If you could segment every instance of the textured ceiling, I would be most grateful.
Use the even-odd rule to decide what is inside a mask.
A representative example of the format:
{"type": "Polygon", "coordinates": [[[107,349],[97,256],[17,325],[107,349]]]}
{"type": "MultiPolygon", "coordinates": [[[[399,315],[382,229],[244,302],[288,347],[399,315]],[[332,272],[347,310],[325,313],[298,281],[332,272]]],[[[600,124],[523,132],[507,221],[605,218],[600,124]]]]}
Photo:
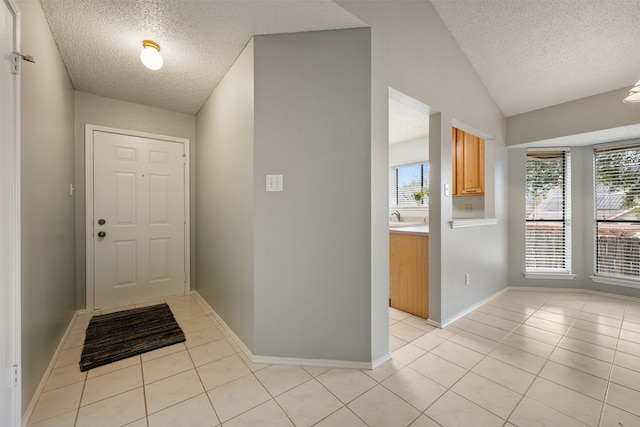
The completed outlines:
{"type": "Polygon", "coordinates": [[[117,99],[139,103],[184,113],[195,114],[235,60],[253,35],[258,35],[362,27],[363,23],[330,0],[283,0],[273,1],[257,0],[215,1],[193,0],[41,0],[42,7],[74,86],[78,90],[117,99]],[[139,58],[143,39],[151,39],[160,44],[165,66],[158,71],[145,69],[139,58]]]}
{"type": "MultiPolygon", "coordinates": [[[[91,93],[190,114],[195,114],[253,35],[361,27],[366,25],[330,0],[40,0],[75,89],[91,93]],[[146,70],[139,60],[142,39],[152,39],[160,44],[165,66],[159,71],[146,70]]],[[[509,116],[632,85],[640,78],[640,0],[430,0],[504,114],[509,116]]]]}
{"type": "Polygon", "coordinates": [[[429,130],[429,118],[427,114],[394,99],[390,97],[389,102],[389,144],[395,144],[424,138],[428,138],[429,130]]]}
{"type": "Polygon", "coordinates": [[[640,77],[640,0],[431,0],[431,2],[505,116],[509,116],[633,85],[640,77]]]}

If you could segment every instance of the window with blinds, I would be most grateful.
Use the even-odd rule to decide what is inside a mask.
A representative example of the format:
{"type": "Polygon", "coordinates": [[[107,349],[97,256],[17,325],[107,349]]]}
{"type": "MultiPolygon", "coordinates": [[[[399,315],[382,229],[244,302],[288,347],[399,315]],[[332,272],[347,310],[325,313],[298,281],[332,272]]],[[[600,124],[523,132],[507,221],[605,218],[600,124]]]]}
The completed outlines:
{"type": "Polygon", "coordinates": [[[640,281],[640,143],[632,146],[596,148],[594,154],[594,185],[596,236],[596,275],[640,281]]]}
{"type": "Polygon", "coordinates": [[[416,202],[414,194],[421,191],[425,193],[421,205],[428,205],[428,175],[429,167],[428,163],[416,164],[396,167],[395,172],[396,206],[416,206],[416,202]]]}
{"type": "Polygon", "coordinates": [[[571,233],[570,220],[571,216],[570,201],[570,155],[569,151],[529,149],[527,153],[526,172],[526,273],[571,274],[571,233]]]}

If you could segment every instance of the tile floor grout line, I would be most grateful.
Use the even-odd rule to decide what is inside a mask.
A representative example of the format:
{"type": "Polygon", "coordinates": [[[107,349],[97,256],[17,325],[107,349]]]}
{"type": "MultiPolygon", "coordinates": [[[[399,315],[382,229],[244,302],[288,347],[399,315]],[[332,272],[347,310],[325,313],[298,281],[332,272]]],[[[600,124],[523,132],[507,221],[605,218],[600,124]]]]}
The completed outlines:
{"type": "MultiPolygon", "coordinates": [[[[512,413],[517,407],[521,401],[524,397],[524,394],[522,394],[518,402],[514,407],[508,417],[504,418],[479,405],[456,392],[453,388],[457,384],[473,370],[477,366],[484,360],[488,357],[490,357],[489,354],[494,350],[501,344],[508,345],[503,343],[508,337],[514,333],[514,331],[511,331],[506,334],[490,351],[483,355],[483,357],[475,364],[471,368],[467,369],[467,372],[463,375],[455,382],[437,399],[422,412],[427,417],[426,413],[428,409],[432,406],[445,394],[449,391],[459,396],[469,402],[481,408],[503,420],[503,425],[506,425],[507,422],[512,413]]],[[[513,391],[505,386],[494,381],[490,379],[486,379],[497,385],[503,387],[508,390],[513,391]]],[[[526,319],[521,322],[518,327],[524,324],[532,315],[528,315],[526,319]]],[[[529,387],[533,384],[533,380],[529,386],[529,387]]],[[[438,347],[439,346],[435,346],[432,350],[438,347]]],[[[434,356],[439,357],[435,353],[434,356]]],[[[489,325],[488,326],[494,327],[495,326],[489,325]]],[[[480,375],[483,379],[485,377],[480,375]]],[[[466,332],[474,334],[468,331],[466,332]]],[[[479,374],[474,373],[475,375],[479,374]]],[[[513,329],[517,329],[517,327],[513,329]]]]}
{"type": "MultiPolygon", "coordinates": [[[[378,385],[382,385],[383,388],[391,393],[403,402],[416,409],[412,404],[388,388],[383,382],[405,368],[407,368],[415,372],[419,375],[423,376],[432,381],[428,376],[416,371],[410,365],[425,355],[429,354],[439,346],[448,341],[471,351],[478,352],[481,356],[479,360],[469,368],[462,367],[464,370],[462,377],[452,384],[450,388],[445,388],[445,392],[439,396],[416,418],[410,423],[414,423],[423,415],[437,423],[437,422],[427,415],[426,412],[431,406],[441,398],[444,393],[451,391],[465,400],[492,414],[497,415],[490,411],[484,406],[468,400],[463,396],[452,390],[460,380],[469,374],[476,366],[489,358],[496,360],[490,355],[498,346],[502,345],[539,357],[536,353],[531,353],[528,351],[511,344],[505,342],[509,337],[517,335],[524,338],[531,339],[542,344],[546,342],[515,333],[514,330],[509,331],[492,325],[479,320],[472,321],[493,328],[500,329],[508,333],[500,340],[495,342],[495,344],[487,351],[483,350],[479,351],[464,344],[460,344],[453,340],[453,337],[462,333],[473,335],[474,333],[461,328],[456,328],[454,325],[450,330],[450,334],[446,334],[446,338],[442,335],[434,334],[434,337],[438,337],[439,344],[427,350],[421,347],[415,346],[414,342],[419,339],[433,332],[435,330],[423,331],[421,335],[406,343],[405,345],[412,344],[422,355],[417,358],[411,356],[412,352],[408,352],[409,355],[407,364],[399,363],[399,370],[392,366],[391,370],[384,372],[392,372],[388,376],[386,373],[382,374],[385,377],[380,380],[368,374],[361,369],[357,370],[356,371],[366,374],[368,378],[373,379],[375,385],[352,400],[351,402],[363,395],[378,385]]],[[[606,323],[594,322],[593,318],[587,319],[573,315],[566,314],[566,316],[574,319],[572,323],[568,326],[567,330],[562,333],[560,339],[551,347],[552,349],[548,356],[544,357],[544,362],[535,375],[533,375],[533,379],[518,401],[511,412],[503,423],[506,427],[509,423],[508,419],[510,418],[526,396],[535,381],[539,378],[543,378],[540,375],[552,360],[550,358],[553,353],[559,348],[571,353],[574,353],[580,357],[591,358],[592,356],[588,354],[583,354],[568,348],[561,347],[561,342],[567,338],[571,330],[584,330],[591,333],[605,337],[610,335],[590,331],[587,329],[583,329],[580,327],[589,324],[582,324],[576,325],[577,320],[581,320],[592,323],[595,325],[603,325],[608,327],[612,326],[606,323]]],[[[609,364],[609,369],[605,393],[605,396],[602,401],[602,406],[599,415],[599,424],[604,423],[604,409],[606,405],[606,402],[611,384],[612,374],[614,366],[615,356],[618,354],[628,354],[618,349],[620,341],[625,341],[621,339],[623,328],[622,326],[626,318],[627,310],[632,304],[627,302],[624,309],[622,319],[620,324],[617,328],[617,337],[611,337],[616,339],[615,349],[612,349],[614,359],[610,362],[602,361],[604,362],[609,364]]],[[[523,305],[515,303],[516,298],[508,298],[503,301],[506,303],[514,305],[518,305],[524,308],[529,307],[537,307],[531,314],[519,313],[526,317],[518,322],[516,322],[519,326],[523,324],[529,319],[533,317],[554,323],[565,324],[554,320],[550,320],[533,315],[539,311],[550,312],[544,306],[553,302],[561,307],[564,299],[557,301],[555,296],[548,296],[544,303],[540,304],[534,299],[532,303],[523,305]]],[[[586,313],[592,315],[592,312],[583,310],[585,308],[594,311],[597,309],[598,305],[604,305],[608,302],[595,297],[590,300],[584,299],[576,301],[576,305],[580,305],[579,313],[586,313]]],[[[361,419],[358,414],[350,410],[346,403],[342,403],[339,398],[340,406],[336,410],[325,416],[321,420],[316,422],[316,424],[345,408],[358,419],[361,419]]],[[[75,412],[75,419],[74,424],[77,423],[82,402],[82,398],[89,379],[87,374],[83,381],[80,397],[79,407],[75,412]]],[[[331,391],[318,380],[318,376],[323,374],[324,372],[318,375],[314,375],[305,369],[305,371],[309,374],[311,378],[280,394],[286,393],[293,389],[314,379],[319,383],[333,395],[335,396],[331,391]]],[[[204,385],[193,360],[190,349],[185,346],[185,349],[190,358],[191,362],[196,373],[204,390],[204,385]]],[[[145,401],[145,420],[149,423],[149,417],[146,399],[146,384],[144,384],[144,376],[143,378],[143,394],[145,401]]],[[[556,382],[555,376],[554,379],[548,380],[555,384],[568,390],[582,394],[582,392],[565,386],[563,384],[556,382]]],[[[497,384],[509,390],[512,390],[510,388],[504,386],[494,378],[487,378],[482,375],[479,375],[482,377],[493,383],[497,384]]],[[[591,375],[590,373],[559,362],[559,364],[570,369],[574,369],[586,375],[591,375]]],[[[557,413],[572,419],[579,421],[571,415],[565,413],[552,408],[549,408],[557,413]]],[[[492,316],[496,318],[501,318],[501,317],[490,312],[481,311],[478,313],[483,313],[485,316],[492,316]]],[[[591,342],[576,338],[571,338],[581,342],[598,347],[600,346],[591,342]]],[[[288,419],[292,421],[288,413],[275,401],[276,405],[283,411],[288,419]]],[[[607,313],[617,312],[617,308],[611,306],[611,310],[605,306],[607,313]]],[[[620,409],[621,412],[628,413],[629,415],[637,418],[636,414],[630,413],[624,409],[620,409]]],[[[505,308],[497,306],[491,306],[494,311],[499,308],[505,310],[509,310],[505,308]]],[[[532,328],[554,333],[543,328],[532,326],[532,328]]],[[[260,382],[257,378],[253,369],[249,368],[251,374],[260,382]]],[[[514,367],[519,369],[519,367],[511,363],[502,362],[514,367]]],[[[272,396],[270,392],[267,393],[272,397],[268,400],[276,400],[276,396],[272,396]]],[[[488,338],[487,338],[482,335],[477,335],[487,340],[494,341],[488,338]]],[[[241,358],[244,364],[248,367],[248,362],[241,358]]],[[[566,309],[574,310],[571,306],[566,305],[566,309]]],[[[414,328],[416,327],[403,321],[403,323],[414,328]]],[[[142,368],[143,364],[141,356],[139,362],[142,368]]],[[[238,350],[234,347],[235,354],[238,355],[238,350]]],[[[535,402],[546,407],[546,406],[535,400],[532,400],[535,402]]],[[[633,371],[640,370],[640,368],[632,368],[633,371]]],[[[255,407],[243,412],[243,414],[255,408],[255,407]]],[[[213,405],[209,397],[209,402],[213,408],[213,405]]],[[[181,401],[170,406],[169,407],[179,404],[181,401]]],[[[483,320],[488,320],[491,319],[487,317],[483,320]]],[[[440,356],[434,354],[432,355],[441,358],[440,356]]],[[[603,360],[596,358],[593,359],[601,361],[603,360]]],[[[121,368],[113,372],[120,370],[127,368],[121,368]]],[[[500,419],[504,420],[502,417],[498,416],[500,419]]],[[[181,307],[186,305],[188,304],[182,304],[181,307]]],[[[511,319],[507,319],[505,320],[514,321],[511,319]]],[[[208,343],[204,343],[200,345],[205,345],[208,343]]],[[[609,350],[608,346],[604,348],[609,350]]],[[[208,392],[205,390],[208,398],[208,392]]],[[[217,413],[214,407],[214,413],[217,413]]],[[[558,315],[562,313],[554,313],[558,315]]],[[[225,335],[224,339],[228,339],[225,335]]],[[[635,343],[633,340],[629,342],[635,343]]],[[[525,299],[520,301],[526,301],[525,299]]],[[[108,373],[101,375],[107,375],[108,373]]],[[[99,376],[93,378],[99,378],[99,376]]],[[[590,397],[592,396],[584,395],[590,397]]]]}
{"type": "MultiPolygon", "coordinates": [[[[566,325],[570,327],[563,333],[561,338],[554,346],[554,348],[550,354],[545,359],[544,363],[535,376],[534,380],[530,384],[522,395],[517,404],[516,404],[507,418],[505,424],[513,414],[520,404],[524,399],[526,395],[533,385],[535,383],[536,379],[541,378],[548,381],[552,382],[560,386],[581,394],[588,397],[592,397],[575,390],[574,390],[552,380],[549,380],[545,378],[540,376],[540,374],[551,360],[550,358],[554,351],[558,348],[559,344],[573,326],[573,324],[577,319],[574,318],[572,325],[566,325]]],[[[544,404],[535,400],[536,403],[546,407],[554,411],[562,414],[579,422],[582,421],[578,420],[570,415],[564,413],[553,408],[551,408],[544,404]]],[[[535,312],[542,309],[543,305],[530,315],[529,314],[529,318],[534,316],[535,312]]],[[[605,401],[606,400],[602,400],[602,407],[601,411],[604,409],[605,401]]],[[[561,364],[562,365],[572,369],[576,369],[569,366],[561,364]]],[[[539,328],[535,329],[540,329],[544,331],[551,332],[547,330],[539,328]]],[[[561,323],[551,321],[551,322],[560,324],[561,323]]],[[[504,342],[508,336],[503,339],[504,342]]],[[[526,320],[521,323],[524,324],[526,320]]],[[[607,390],[609,385],[607,384],[607,390]]],[[[572,316],[567,316],[572,318],[572,316]]],[[[579,370],[577,371],[584,372],[579,370]]],[[[586,373],[590,375],[592,374],[586,373]]]]}
{"type": "Polygon", "coordinates": [[[628,302],[626,302],[620,327],[618,331],[618,335],[616,343],[616,349],[614,349],[614,353],[610,368],[604,397],[599,419],[598,426],[602,425],[604,418],[604,414],[611,385],[612,381],[611,380],[616,358],[618,352],[618,348],[621,337],[625,317],[628,305],[628,302]]]}
{"type": "MultiPolygon", "coordinates": [[[[188,347],[187,348],[185,344],[185,350],[193,366],[194,367],[185,371],[179,372],[164,378],[162,378],[148,384],[154,384],[162,380],[193,370],[198,378],[201,384],[204,391],[202,392],[206,395],[209,402],[220,425],[222,424],[216,410],[211,401],[205,386],[194,362],[188,347]]],[[[156,412],[154,414],[165,410],[174,406],[176,406],[189,400],[200,395],[199,394],[178,402],[171,404],[165,408],[163,408],[156,412]]],[[[153,414],[148,413],[147,403],[146,398],[146,384],[144,384],[144,377],[143,380],[143,384],[145,399],[145,410],[147,414],[146,418],[147,420],[147,425],[149,422],[149,416],[153,414]]],[[[171,353],[171,354],[159,357],[151,360],[157,360],[177,353],[171,353]]],[[[140,357],[141,363],[141,370],[143,365],[142,357],[140,357]]],[[[204,343],[200,345],[207,345],[209,343],[204,343]]],[[[196,346],[195,348],[200,347],[200,346],[196,346]]],[[[191,332],[197,332],[196,330],[191,332]]],[[[177,323],[179,323],[176,318],[177,323]]],[[[178,353],[182,351],[181,349],[178,353]]]]}
{"type": "MultiPolygon", "coordinates": [[[[277,405],[294,427],[296,426],[295,422],[287,412],[277,400],[276,397],[272,397],[272,399],[276,405],[277,405]]],[[[298,387],[311,381],[316,379],[311,376],[311,378],[296,386],[278,395],[279,396],[281,396],[293,390],[298,387]]],[[[318,382],[317,379],[316,382],[318,382]]]]}
{"type": "MultiPolygon", "coordinates": [[[[508,421],[494,413],[461,395],[456,392],[453,388],[465,377],[479,364],[487,357],[491,351],[492,351],[504,341],[512,332],[510,332],[500,341],[487,353],[485,354],[478,352],[478,351],[452,341],[453,343],[461,346],[472,351],[477,352],[483,355],[472,367],[468,368],[459,365],[453,362],[449,362],[457,366],[461,367],[462,369],[466,369],[466,373],[465,373],[449,387],[445,387],[442,383],[437,383],[445,388],[445,392],[443,393],[422,411],[422,415],[427,416],[426,412],[443,396],[448,392],[454,393],[463,399],[469,402],[474,405],[479,407],[496,416],[504,421],[503,426],[508,421]]],[[[448,341],[455,336],[455,334],[445,339],[442,343],[441,343],[426,352],[425,355],[430,353],[441,345],[448,341]]],[[[432,356],[437,357],[446,361],[446,360],[436,354],[432,354],[432,356]]],[[[464,331],[473,335],[477,335],[472,332],[462,329],[464,331]]],[[[409,365],[406,365],[408,368],[413,370],[409,365]]],[[[470,320],[476,322],[481,322],[477,320],[470,320]]],[[[414,371],[421,375],[421,373],[414,370],[414,371]]],[[[503,387],[502,385],[494,382],[496,384],[503,387]]],[[[481,338],[490,339],[483,336],[481,338]]],[[[492,327],[496,328],[491,325],[486,325],[492,327]]],[[[455,326],[455,322],[451,326],[455,326]]],[[[482,313],[486,315],[488,313],[482,313]]],[[[431,379],[426,377],[432,381],[431,379]]]]}
{"type": "Polygon", "coordinates": [[[74,421],[73,425],[76,426],[78,422],[79,414],[81,408],[82,400],[86,387],[86,383],[88,379],[88,373],[86,373],[84,382],[83,383],[82,389],[78,403],[78,406],[76,410],[74,421]]]}
{"type": "MultiPolygon", "coordinates": [[[[524,399],[525,399],[526,395],[531,389],[534,384],[538,378],[546,379],[540,376],[540,375],[549,362],[551,356],[558,346],[559,344],[566,335],[570,329],[569,327],[555,345],[553,349],[545,359],[543,364],[538,371],[534,378],[530,383],[527,388],[522,394],[518,402],[514,407],[507,418],[507,421],[512,417],[516,410],[524,399]]],[[[556,412],[561,413],[568,416],[568,415],[549,407],[541,402],[531,399],[531,400],[556,412]]],[[[535,313],[535,312],[530,315],[531,318],[535,313]]],[[[575,418],[569,416],[570,418],[575,419],[575,418]]]]}

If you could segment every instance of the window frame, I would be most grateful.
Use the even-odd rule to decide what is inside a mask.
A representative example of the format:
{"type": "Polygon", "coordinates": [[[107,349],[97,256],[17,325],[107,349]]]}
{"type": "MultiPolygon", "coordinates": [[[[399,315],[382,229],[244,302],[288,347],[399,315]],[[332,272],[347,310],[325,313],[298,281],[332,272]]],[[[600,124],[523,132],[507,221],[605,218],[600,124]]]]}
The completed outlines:
{"type": "MultiPolygon", "coordinates": [[[[525,234],[524,239],[525,247],[524,274],[526,278],[543,279],[573,279],[576,275],[572,273],[572,225],[571,202],[571,149],[566,147],[556,148],[530,148],[526,150],[525,171],[525,234]],[[529,169],[528,162],[530,157],[537,156],[561,156],[562,160],[562,198],[561,202],[563,207],[560,211],[560,218],[530,218],[529,204],[527,200],[529,183],[528,174],[529,169]],[[562,267],[533,267],[529,264],[538,259],[529,257],[529,246],[530,238],[527,231],[528,224],[545,224],[562,223],[562,267]]],[[[545,197],[554,189],[549,188],[545,193],[545,197]]],[[[551,263],[554,258],[550,258],[551,263]]]]}
{"type": "MultiPolygon", "coordinates": [[[[593,236],[594,240],[593,253],[593,276],[589,276],[593,282],[635,288],[640,288],[640,266],[638,269],[638,274],[634,276],[603,271],[599,271],[600,244],[599,233],[601,224],[637,224],[640,228],[640,217],[632,220],[626,219],[613,219],[599,218],[598,199],[599,183],[597,174],[598,172],[598,155],[600,154],[633,150],[640,152],[640,141],[629,141],[597,145],[593,147],[592,177],[593,181],[593,236]]],[[[640,265],[640,254],[637,261],[640,265]]],[[[637,180],[640,185],[640,178],[637,180]]],[[[636,164],[640,165],[640,161],[636,164]]]]}
{"type": "Polygon", "coordinates": [[[429,201],[429,161],[420,161],[422,162],[411,163],[394,166],[392,167],[394,179],[393,191],[394,191],[393,199],[394,203],[391,207],[396,208],[424,208],[428,207],[429,201]],[[420,186],[421,190],[426,192],[421,204],[418,206],[410,203],[404,204],[399,204],[399,197],[398,176],[399,174],[398,169],[411,167],[419,165],[421,167],[420,176],[421,185],[420,186]],[[424,169],[426,164],[426,170],[424,169]]]}

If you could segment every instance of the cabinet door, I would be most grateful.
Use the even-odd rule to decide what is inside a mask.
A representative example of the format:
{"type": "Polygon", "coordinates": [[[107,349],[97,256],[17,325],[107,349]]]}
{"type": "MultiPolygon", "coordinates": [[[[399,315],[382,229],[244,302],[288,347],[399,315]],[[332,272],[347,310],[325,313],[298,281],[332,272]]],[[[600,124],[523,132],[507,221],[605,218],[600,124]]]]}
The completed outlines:
{"type": "Polygon", "coordinates": [[[484,176],[485,172],[484,165],[484,140],[469,133],[454,128],[452,136],[455,135],[454,142],[454,173],[453,177],[454,183],[454,195],[462,196],[467,195],[484,195],[484,176]]]}
{"type": "Polygon", "coordinates": [[[462,131],[452,126],[452,193],[454,196],[458,195],[458,182],[459,178],[458,177],[459,173],[458,166],[458,156],[457,152],[458,142],[458,134],[462,131]]]}
{"type": "Polygon", "coordinates": [[[429,262],[428,245],[428,236],[396,233],[390,233],[390,306],[423,318],[428,318],[429,301],[428,296],[428,266],[429,262]]]}

